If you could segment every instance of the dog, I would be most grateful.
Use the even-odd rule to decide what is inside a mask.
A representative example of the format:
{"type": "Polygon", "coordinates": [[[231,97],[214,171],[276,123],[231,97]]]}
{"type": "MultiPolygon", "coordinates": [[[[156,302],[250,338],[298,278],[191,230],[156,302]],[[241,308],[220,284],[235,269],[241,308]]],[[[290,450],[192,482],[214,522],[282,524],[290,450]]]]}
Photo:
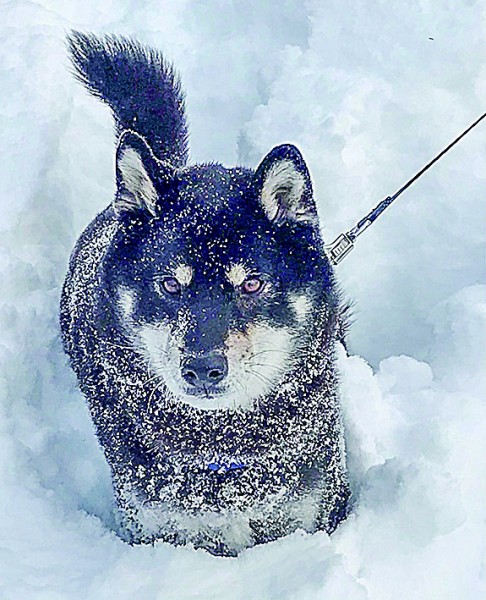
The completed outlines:
{"type": "Polygon", "coordinates": [[[60,319],[64,347],[89,406],[96,433],[110,467],[120,518],[120,534],[131,543],[150,543],[157,540],[203,548],[216,555],[234,556],[246,548],[273,540],[299,529],[332,532],[347,515],[349,492],[339,399],[336,347],[343,334],[347,311],[323,244],[309,171],[299,150],[289,143],[272,148],[257,168],[227,167],[216,163],[188,165],[188,137],[183,94],[177,74],[159,52],[126,38],[72,32],[67,39],[75,76],[113,111],[117,134],[115,199],[85,229],[74,248],[62,293],[60,319]]]}

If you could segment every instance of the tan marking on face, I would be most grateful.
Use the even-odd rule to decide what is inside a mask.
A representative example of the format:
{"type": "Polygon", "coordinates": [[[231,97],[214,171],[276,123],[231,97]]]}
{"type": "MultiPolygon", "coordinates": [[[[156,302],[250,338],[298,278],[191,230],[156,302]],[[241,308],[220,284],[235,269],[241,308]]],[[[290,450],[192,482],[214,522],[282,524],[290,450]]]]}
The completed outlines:
{"type": "Polygon", "coordinates": [[[237,263],[232,265],[227,271],[227,276],[229,281],[236,287],[240,286],[248,277],[250,275],[250,271],[241,263],[237,263]]]}
{"type": "Polygon", "coordinates": [[[251,342],[248,336],[240,332],[230,332],[226,338],[225,345],[227,349],[227,358],[229,363],[232,364],[243,359],[250,354],[251,348],[251,342]]]}
{"type": "Polygon", "coordinates": [[[187,286],[191,283],[193,276],[193,270],[191,266],[185,264],[181,264],[176,267],[174,271],[174,275],[181,285],[187,286]]]}

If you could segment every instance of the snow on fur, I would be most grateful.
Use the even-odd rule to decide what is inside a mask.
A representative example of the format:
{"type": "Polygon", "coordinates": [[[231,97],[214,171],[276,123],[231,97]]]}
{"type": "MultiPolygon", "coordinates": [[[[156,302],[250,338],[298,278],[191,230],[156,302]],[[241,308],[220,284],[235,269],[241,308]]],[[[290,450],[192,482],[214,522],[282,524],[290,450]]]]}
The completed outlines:
{"type": "Polygon", "coordinates": [[[113,195],[113,134],[106,109],[84,95],[67,73],[63,43],[66,30],[73,28],[130,35],[167,52],[182,71],[188,94],[194,159],[200,161],[221,157],[228,163],[257,161],[268,147],[285,139],[300,144],[309,160],[327,238],[340,232],[410,175],[484,109],[486,85],[483,27],[486,13],[482,3],[436,2],[432,5],[402,1],[369,10],[369,2],[319,2],[250,3],[246,12],[188,1],[184,3],[113,4],[17,3],[2,5],[2,148],[2,246],[1,355],[0,454],[0,536],[4,553],[0,568],[3,596],[10,599],[209,598],[389,599],[429,598],[477,600],[486,594],[484,571],[486,506],[484,338],[485,333],[484,212],[484,136],[479,130],[465,141],[360,240],[359,248],[338,268],[342,283],[356,303],[350,348],[361,356],[340,357],[350,471],[357,502],[348,521],[333,536],[299,533],[246,551],[237,559],[218,558],[188,547],[126,545],[114,533],[109,471],[98,447],[87,410],[61,349],[57,324],[57,308],[66,259],[78,234],[113,195]]]}

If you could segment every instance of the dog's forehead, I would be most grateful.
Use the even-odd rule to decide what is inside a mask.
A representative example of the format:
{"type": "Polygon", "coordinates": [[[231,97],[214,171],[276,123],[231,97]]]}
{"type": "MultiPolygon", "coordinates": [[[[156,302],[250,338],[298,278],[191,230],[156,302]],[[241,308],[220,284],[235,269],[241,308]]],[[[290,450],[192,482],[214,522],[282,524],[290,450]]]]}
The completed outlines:
{"type": "Polygon", "coordinates": [[[237,263],[251,263],[252,257],[265,249],[270,249],[273,243],[270,224],[255,201],[252,185],[252,173],[249,169],[237,168],[228,169],[220,165],[199,165],[180,171],[178,198],[176,205],[154,222],[147,244],[177,264],[212,268],[219,267],[226,269],[237,263]]]}
{"type": "Polygon", "coordinates": [[[243,271],[247,273],[260,270],[267,261],[265,256],[273,254],[273,238],[260,236],[261,245],[257,245],[254,231],[245,232],[234,228],[226,228],[224,224],[220,222],[207,227],[197,227],[197,234],[192,227],[178,236],[177,240],[167,250],[171,256],[171,261],[179,266],[188,267],[196,274],[213,277],[217,274],[228,276],[231,272],[231,278],[238,278],[243,271]]]}
{"type": "Polygon", "coordinates": [[[208,215],[212,213],[218,213],[227,209],[237,210],[242,204],[242,199],[250,193],[253,175],[251,170],[243,168],[227,168],[219,164],[203,164],[189,167],[179,172],[179,202],[195,213],[200,213],[208,215]]]}

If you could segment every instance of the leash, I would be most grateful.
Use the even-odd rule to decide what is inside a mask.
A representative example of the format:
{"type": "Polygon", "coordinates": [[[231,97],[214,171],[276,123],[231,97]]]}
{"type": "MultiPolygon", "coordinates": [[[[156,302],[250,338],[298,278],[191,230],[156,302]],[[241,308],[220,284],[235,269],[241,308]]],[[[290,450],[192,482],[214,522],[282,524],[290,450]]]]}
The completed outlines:
{"type": "Polygon", "coordinates": [[[342,261],[353,249],[355,240],[411,185],[419,178],[434,164],[467,134],[486,117],[486,113],[484,113],[444,149],[411,178],[410,180],[393,195],[387,197],[383,200],[351,229],[345,233],[340,234],[331,244],[325,246],[325,250],[332,264],[336,265],[342,261]]]}

